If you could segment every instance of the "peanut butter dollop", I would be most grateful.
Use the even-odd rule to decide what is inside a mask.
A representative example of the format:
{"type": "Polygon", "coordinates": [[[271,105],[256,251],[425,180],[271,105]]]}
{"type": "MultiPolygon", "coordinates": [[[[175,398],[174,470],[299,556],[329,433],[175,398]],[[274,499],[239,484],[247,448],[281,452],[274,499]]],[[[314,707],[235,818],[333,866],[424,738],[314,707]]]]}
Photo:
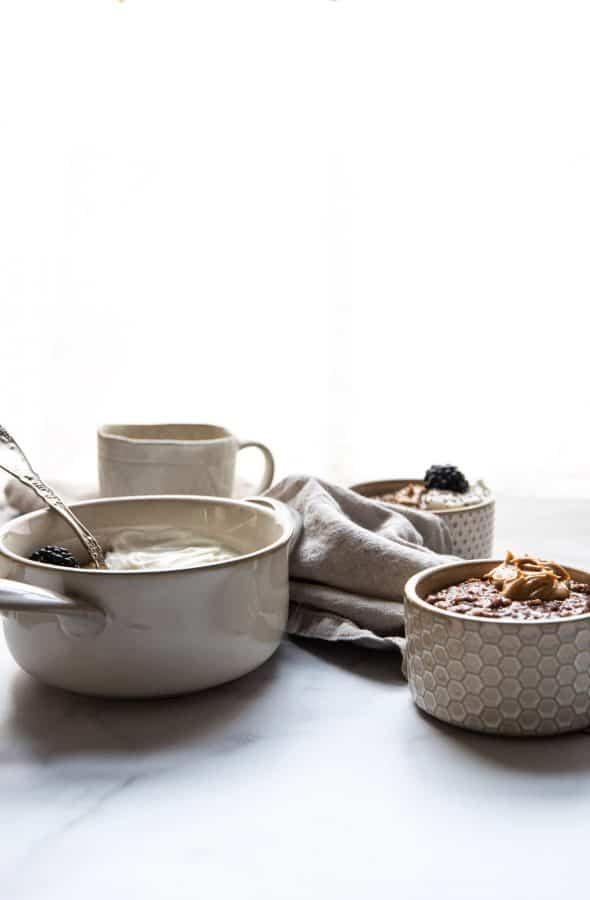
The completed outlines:
{"type": "Polygon", "coordinates": [[[493,586],[508,598],[515,600],[537,602],[552,600],[563,600],[570,596],[569,583],[570,576],[566,569],[556,563],[526,555],[521,557],[516,557],[508,550],[504,562],[485,575],[484,579],[489,580],[493,586]]]}
{"type": "Polygon", "coordinates": [[[394,502],[404,505],[416,507],[420,506],[420,500],[425,491],[424,485],[411,483],[395,492],[394,497],[394,502]]]}

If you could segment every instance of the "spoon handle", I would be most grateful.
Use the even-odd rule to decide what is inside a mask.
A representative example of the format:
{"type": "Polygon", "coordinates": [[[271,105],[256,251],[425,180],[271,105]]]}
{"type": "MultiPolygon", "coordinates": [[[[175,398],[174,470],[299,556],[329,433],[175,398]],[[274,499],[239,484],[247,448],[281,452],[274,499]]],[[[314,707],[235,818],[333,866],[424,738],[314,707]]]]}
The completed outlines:
{"type": "Polygon", "coordinates": [[[24,485],[34,491],[41,499],[64,519],[75,532],[88,552],[96,568],[107,568],[102,548],[94,536],[69,508],[58,494],[44,482],[32,467],[22,449],[4,427],[0,425],[0,468],[17,479],[24,485]],[[17,461],[17,466],[11,465],[6,461],[7,451],[11,454],[12,459],[17,461]]]}

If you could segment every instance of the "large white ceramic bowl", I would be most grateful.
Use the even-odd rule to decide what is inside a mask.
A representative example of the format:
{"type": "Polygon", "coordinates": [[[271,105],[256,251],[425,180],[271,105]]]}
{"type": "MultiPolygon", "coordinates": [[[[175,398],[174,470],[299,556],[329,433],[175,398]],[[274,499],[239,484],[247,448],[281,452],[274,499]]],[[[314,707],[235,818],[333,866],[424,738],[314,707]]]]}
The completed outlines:
{"type": "MultiPolygon", "coordinates": [[[[590,727],[590,614],[538,621],[475,618],[439,608],[424,601],[428,595],[472,577],[480,577],[502,561],[489,559],[433,567],[412,577],[406,585],[405,607],[407,643],[406,660],[407,674],[413,699],[419,708],[442,721],[475,731],[518,736],[551,735],[590,727]]],[[[568,567],[571,577],[579,582],[590,583],[590,573],[568,567]]]]}
{"type": "Polygon", "coordinates": [[[0,587],[0,610],[4,615],[4,633],[12,656],[23,669],[45,683],[78,692],[109,697],[157,697],[195,691],[228,681],[255,669],[275,652],[284,630],[288,608],[288,552],[295,525],[287,508],[276,501],[261,497],[246,501],[186,496],[109,498],[77,504],[72,507],[85,524],[107,545],[109,533],[141,525],[189,528],[238,550],[237,557],[188,570],[112,571],[60,567],[29,561],[30,552],[43,545],[56,544],[72,548],[81,559],[86,556],[64,522],[50,510],[37,511],[11,521],[0,530],[0,587]]]}

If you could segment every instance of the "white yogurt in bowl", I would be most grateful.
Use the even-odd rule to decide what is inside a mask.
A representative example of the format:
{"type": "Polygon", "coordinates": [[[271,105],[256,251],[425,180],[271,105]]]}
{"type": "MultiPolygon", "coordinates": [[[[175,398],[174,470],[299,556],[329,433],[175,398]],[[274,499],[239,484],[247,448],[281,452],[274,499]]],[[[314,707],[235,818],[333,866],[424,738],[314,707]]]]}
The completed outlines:
{"type": "Polygon", "coordinates": [[[233,549],[226,544],[201,536],[187,529],[144,529],[130,529],[119,532],[110,539],[105,557],[108,568],[112,570],[131,571],[174,569],[191,568],[220,562],[239,555],[238,551],[233,549]]]}

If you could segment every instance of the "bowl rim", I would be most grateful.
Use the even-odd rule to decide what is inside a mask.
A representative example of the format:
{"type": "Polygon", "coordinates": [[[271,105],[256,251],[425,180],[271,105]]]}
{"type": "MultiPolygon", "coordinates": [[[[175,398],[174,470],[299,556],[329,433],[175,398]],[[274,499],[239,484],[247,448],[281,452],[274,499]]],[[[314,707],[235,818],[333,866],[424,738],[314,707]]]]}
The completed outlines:
{"type": "MultiPolygon", "coordinates": [[[[386,490],[388,485],[396,485],[400,488],[410,484],[424,484],[424,478],[397,478],[393,479],[383,479],[357,483],[350,486],[350,490],[360,494],[368,499],[376,500],[380,502],[375,495],[366,494],[360,489],[363,489],[380,486],[380,489],[386,490]]],[[[495,498],[490,491],[490,496],[485,500],[477,504],[459,507],[460,508],[436,509],[425,509],[414,507],[408,507],[423,512],[430,512],[440,516],[446,516],[484,508],[495,504],[495,498]]],[[[401,504],[396,504],[399,506],[404,506],[401,504]]]]}
{"type": "MultiPolygon", "coordinates": [[[[457,613],[428,604],[419,596],[417,589],[423,581],[433,574],[447,570],[451,571],[458,568],[485,566],[490,568],[505,561],[501,559],[481,558],[473,560],[462,560],[455,563],[447,563],[425,569],[413,575],[406,583],[404,589],[404,598],[406,603],[411,603],[433,614],[452,619],[463,621],[475,622],[479,625],[509,625],[513,627],[544,626],[559,624],[563,625],[569,622],[576,622],[590,619],[590,612],[580,614],[573,616],[538,619],[522,620],[506,617],[479,617],[466,614],[457,613]]],[[[574,577],[583,576],[590,585],[590,572],[576,567],[566,565],[564,566],[574,577]]],[[[470,575],[464,575],[460,580],[465,580],[470,575]]]]}
{"type": "MultiPolygon", "coordinates": [[[[272,543],[250,553],[233,556],[228,559],[202,565],[188,567],[138,570],[122,570],[71,568],[33,561],[15,553],[4,546],[4,538],[16,526],[51,514],[56,515],[50,508],[44,508],[21,515],[9,520],[0,529],[0,556],[22,565],[35,569],[85,577],[113,577],[117,576],[146,577],[157,575],[192,574],[198,572],[218,569],[239,564],[265,556],[288,544],[295,532],[295,522],[284,503],[285,515],[281,520],[278,509],[251,502],[256,498],[240,499],[183,494],[185,495],[145,495],[97,498],[71,504],[70,508],[75,511],[89,507],[128,502],[180,501],[202,505],[213,504],[217,505],[245,507],[250,510],[254,510],[281,525],[284,533],[272,543]]],[[[273,500],[273,504],[281,502],[273,500]]]]}

